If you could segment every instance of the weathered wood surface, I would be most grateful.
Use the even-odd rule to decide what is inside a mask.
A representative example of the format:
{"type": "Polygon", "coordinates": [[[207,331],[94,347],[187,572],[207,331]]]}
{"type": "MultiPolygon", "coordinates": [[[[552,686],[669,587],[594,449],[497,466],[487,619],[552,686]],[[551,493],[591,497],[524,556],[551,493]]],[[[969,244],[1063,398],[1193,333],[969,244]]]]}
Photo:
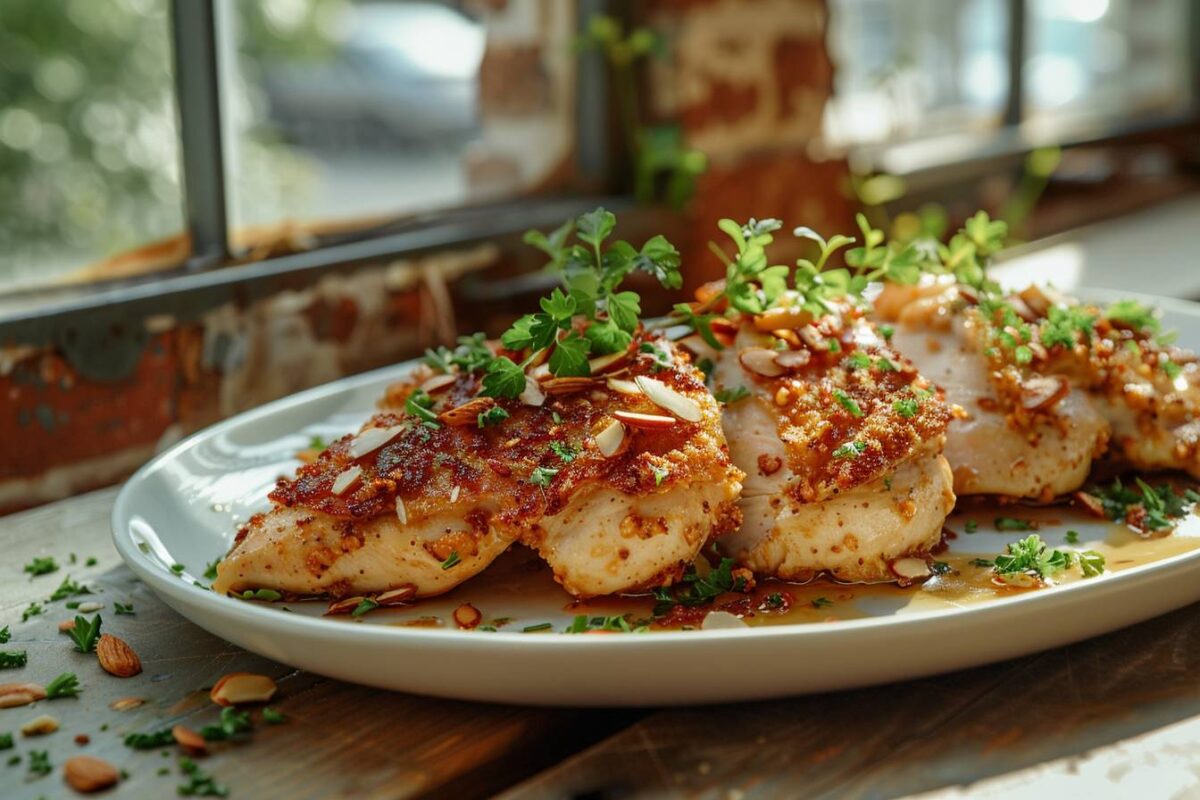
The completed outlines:
{"type": "Polygon", "coordinates": [[[576,712],[458,703],[369,689],[299,672],[246,652],[207,633],[166,607],[122,565],[110,541],[108,518],[115,492],[108,490],[0,519],[0,628],[9,625],[13,640],[0,649],[28,651],[26,668],[0,671],[0,682],[32,681],[44,684],[66,670],[79,675],[81,696],[0,710],[0,733],[14,733],[16,749],[0,752],[0,799],[71,796],[62,779],[62,763],[72,755],[84,753],[102,757],[130,773],[113,797],[172,797],[181,782],[174,747],[148,751],[131,751],[122,741],[126,732],[155,730],[181,722],[194,729],[215,722],[218,710],[205,691],[224,673],[242,670],[272,675],[281,689],[275,707],[289,718],[283,725],[257,724],[246,743],[216,745],[201,767],[230,787],[234,798],[403,798],[427,794],[460,797],[487,796],[553,763],[634,720],[632,712],[576,712]],[[45,601],[67,574],[97,590],[95,595],[76,599],[103,601],[104,630],[126,639],[139,654],[145,670],[133,679],[118,679],[101,671],[94,655],[77,654],[56,624],[75,615],[60,602],[46,604],[46,612],[22,624],[21,612],[33,600],[45,601]],[[43,713],[57,717],[60,731],[38,739],[16,734],[22,723],[43,713]],[[52,555],[61,563],[58,572],[32,579],[21,570],[34,556],[52,555]],[[42,778],[28,776],[28,751],[47,750],[55,772],[42,778]],[[145,697],[146,705],[120,713],[108,707],[113,699],[145,697]],[[133,603],[135,616],[115,616],[112,602],[133,603]],[[86,746],[75,745],[72,738],[82,732],[92,739],[86,746]],[[23,756],[20,765],[6,765],[13,753],[23,756]],[[83,566],[89,556],[98,559],[94,567],[83,566]],[[77,564],[66,563],[74,551],[77,564]]]}
{"type": "MultiPolygon", "coordinates": [[[[31,680],[45,683],[64,670],[79,674],[82,696],[0,711],[0,732],[14,732],[28,719],[46,712],[60,719],[63,729],[39,740],[18,736],[15,750],[0,753],[0,798],[66,797],[60,766],[71,755],[84,752],[102,756],[130,772],[114,797],[169,797],[180,782],[174,747],[140,753],[121,744],[125,732],[153,730],[181,721],[196,729],[215,720],[216,710],[202,690],[228,671],[253,669],[277,677],[281,692],[275,706],[290,718],[278,727],[259,723],[248,742],[216,746],[202,767],[232,789],[234,797],[340,798],[475,797],[507,790],[505,798],[710,798],[968,796],[1062,797],[1196,796],[1200,789],[1200,605],[1095,640],[1002,664],[906,683],[806,698],[652,713],[543,710],[449,702],[363,688],[301,673],[252,655],[207,634],[165,607],[121,565],[110,543],[107,518],[115,492],[105,491],[0,520],[0,626],[10,625],[14,640],[3,648],[28,650],[29,666],[0,673],[0,682],[31,680]],[[31,600],[44,600],[67,574],[97,589],[107,630],[125,638],[139,651],[145,670],[126,681],[101,673],[94,657],[76,654],[55,626],[73,614],[59,603],[23,624],[20,613],[31,600]],[[62,567],[54,574],[31,579],[20,571],[34,555],[55,555],[62,567]],[[27,753],[47,749],[56,771],[44,778],[27,777],[27,753]],[[146,698],[147,704],[133,711],[113,712],[108,703],[126,695],[146,698]],[[113,615],[112,602],[133,602],[136,616],[113,615]],[[92,737],[85,747],[72,742],[78,732],[92,737]],[[23,762],[5,766],[14,751],[23,762]]],[[[1030,619],[1029,624],[1054,625],[1053,619],[1030,619]]]]}

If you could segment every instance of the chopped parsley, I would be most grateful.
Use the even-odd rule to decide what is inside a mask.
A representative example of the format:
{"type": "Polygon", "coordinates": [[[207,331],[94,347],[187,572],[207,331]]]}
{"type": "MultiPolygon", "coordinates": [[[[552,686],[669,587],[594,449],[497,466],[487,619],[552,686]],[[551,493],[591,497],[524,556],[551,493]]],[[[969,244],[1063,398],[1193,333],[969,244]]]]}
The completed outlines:
{"type": "Polygon", "coordinates": [[[198,764],[190,758],[183,757],[178,760],[180,770],[187,782],[177,786],[177,793],[182,796],[202,796],[227,797],[230,791],[228,787],[216,781],[216,779],[201,770],[198,764]]]}
{"type": "Polygon", "coordinates": [[[53,699],[71,697],[78,697],[79,685],[77,676],[73,673],[67,672],[59,675],[46,685],[45,690],[47,699],[53,699]]]}
{"type": "Polygon", "coordinates": [[[719,566],[710,570],[707,575],[702,576],[697,573],[694,565],[689,565],[682,579],[682,584],[674,587],[662,587],[655,589],[653,593],[656,601],[653,612],[654,617],[664,616],[674,605],[695,606],[708,604],[723,593],[734,591],[744,591],[746,583],[744,578],[733,575],[734,560],[727,558],[722,558],[719,566]]]}
{"type": "Polygon", "coordinates": [[[964,524],[964,529],[967,534],[972,534],[978,532],[978,522],[973,519],[969,519],[964,524]]]}
{"type": "Polygon", "coordinates": [[[174,737],[170,728],[166,728],[149,733],[135,732],[126,735],[123,740],[125,746],[138,750],[151,750],[169,746],[175,743],[174,737]]]}
{"type": "Polygon", "coordinates": [[[241,593],[240,598],[244,600],[255,600],[267,602],[273,602],[281,600],[283,596],[281,593],[275,590],[266,588],[248,589],[241,593]]]}
{"type": "Polygon", "coordinates": [[[482,412],[477,415],[477,427],[481,429],[490,426],[499,425],[510,416],[509,412],[498,406],[494,406],[486,411],[482,412]]]}
{"type": "Polygon", "coordinates": [[[833,394],[838,403],[853,416],[858,418],[863,416],[863,412],[857,401],[840,389],[834,389],[833,394]]]}
{"type": "Polygon", "coordinates": [[[55,572],[59,569],[59,565],[53,557],[35,557],[32,561],[24,566],[24,571],[32,576],[38,576],[55,572]]]}
{"type": "Polygon", "coordinates": [[[816,609],[821,609],[831,607],[834,602],[823,596],[813,599],[810,603],[811,606],[816,609]]]}
{"type": "Polygon", "coordinates": [[[280,724],[286,721],[286,716],[282,713],[271,707],[264,707],[262,711],[263,720],[269,724],[280,724]]]}
{"type": "Polygon", "coordinates": [[[180,577],[186,568],[184,564],[178,563],[173,563],[169,568],[171,572],[180,577]]]}
{"type": "Polygon", "coordinates": [[[650,355],[652,359],[652,372],[656,373],[673,367],[673,361],[670,355],[666,350],[654,343],[650,342],[643,342],[639,348],[639,352],[646,353],[650,355]]]}
{"type": "Polygon", "coordinates": [[[559,441],[555,441],[550,444],[550,448],[557,457],[565,464],[571,463],[580,453],[569,445],[559,441]]]}
{"type": "Polygon", "coordinates": [[[1190,488],[1177,492],[1170,484],[1164,483],[1157,486],[1152,486],[1140,478],[1135,478],[1136,489],[1125,485],[1119,478],[1107,486],[1092,486],[1087,493],[1098,500],[1107,518],[1116,521],[1123,521],[1138,529],[1150,532],[1173,529],[1175,520],[1186,516],[1191,506],[1200,501],[1200,493],[1190,488]]]}
{"type": "Polygon", "coordinates": [[[1083,575],[1088,578],[1097,576],[1103,573],[1106,567],[1106,562],[1103,555],[1093,550],[1078,553],[1076,557],[1081,568],[1083,575]]]}
{"type": "Polygon", "coordinates": [[[201,728],[199,733],[207,741],[223,741],[231,739],[240,733],[249,732],[252,728],[249,711],[240,711],[235,707],[229,706],[222,708],[216,725],[208,725],[201,728]]]}
{"type": "Polygon", "coordinates": [[[947,574],[953,571],[953,570],[949,563],[941,561],[933,561],[930,567],[932,574],[938,576],[947,574]]]}
{"type": "MultiPolygon", "coordinates": [[[[437,414],[431,410],[434,403],[433,398],[423,389],[418,388],[411,393],[404,404],[406,413],[416,418],[429,428],[436,429],[442,427],[437,420],[437,414]]],[[[524,386],[524,379],[522,375],[522,389],[524,386]]]]}
{"type": "Polygon", "coordinates": [[[994,572],[1001,576],[1011,576],[1020,573],[1028,574],[1043,579],[1053,574],[1069,568],[1074,560],[1069,552],[1049,548],[1036,533],[1025,538],[1009,544],[1006,553],[996,556],[992,563],[994,572]]]}
{"type": "Polygon", "coordinates": [[[327,445],[323,438],[319,435],[315,435],[310,438],[308,445],[308,450],[323,451],[326,449],[327,445]]]}
{"type": "Polygon", "coordinates": [[[207,564],[202,576],[209,580],[216,580],[217,576],[217,569],[223,558],[219,557],[207,564]]]}
{"type": "Polygon", "coordinates": [[[911,418],[915,417],[919,410],[919,403],[918,399],[911,397],[906,397],[894,401],[893,406],[893,410],[902,417],[907,418],[911,418]]]}
{"type": "Polygon", "coordinates": [[[40,615],[44,610],[41,604],[35,601],[29,604],[22,612],[22,622],[26,621],[33,616],[40,615]]]}
{"type": "Polygon", "coordinates": [[[117,615],[135,615],[132,603],[127,605],[119,602],[114,602],[114,610],[117,615]]]}
{"type": "Polygon", "coordinates": [[[9,642],[11,638],[11,634],[9,626],[7,625],[0,629],[0,644],[5,644],[9,642]]]}
{"type": "Polygon", "coordinates": [[[554,477],[559,472],[559,468],[552,468],[539,466],[534,469],[529,479],[529,483],[544,489],[550,485],[554,477]]]}
{"type": "Polygon", "coordinates": [[[445,373],[452,372],[456,366],[469,373],[478,371],[486,367],[493,357],[493,353],[487,344],[485,334],[477,333],[470,336],[459,336],[457,347],[452,350],[444,346],[434,349],[427,349],[423,360],[431,367],[445,373]]]}
{"type": "Polygon", "coordinates": [[[102,621],[101,617],[98,613],[90,621],[81,616],[77,615],[74,620],[74,626],[66,632],[74,643],[77,651],[81,653],[89,653],[93,651],[99,638],[102,621]]]}
{"type": "Polygon", "coordinates": [[[869,369],[872,364],[871,358],[865,353],[861,351],[856,351],[849,356],[843,362],[849,370],[862,369],[869,369]]]}
{"type": "Polygon", "coordinates": [[[867,444],[859,441],[852,441],[843,444],[836,448],[832,453],[833,458],[856,458],[867,450],[867,444]]]}
{"type": "Polygon", "coordinates": [[[31,750],[28,754],[29,758],[28,769],[31,774],[42,776],[46,775],[52,772],[53,768],[49,760],[48,751],[37,751],[31,750]]]}
{"type": "Polygon", "coordinates": [[[441,570],[448,570],[460,563],[460,556],[456,550],[451,552],[449,556],[445,560],[441,562],[441,570]]]}
{"type": "Polygon", "coordinates": [[[379,607],[378,602],[371,598],[363,598],[355,608],[351,612],[352,617],[357,618],[362,616],[379,607]]]}
{"type": "Polygon", "coordinates": [[[526,626],[521,629],[523,633],[541,632],[542,631],[551,630],[553,627],[552,623],[547,622],[526,626]]]}
{"type": "Polygon", "coordinates": [[[764,597],[764,602],[767,607],[775,609],[779,609],[785,606],[785,600],[781,592],[773,592],[764,597]]]}
{"type": "Polygon", "coordinates": [[[12,749],[14,746],[14,741],[11,733],[0,734],[0,751],[12,749]]]}
{"type": "Polygon", "coordinates": [[[669,468],[652,464],[651,468],[655,481],[655,486],[661,486],[662,482],[669,476],[670,472],[669,468]]]}
{"type": "Polygon", "coordinates": [[[27,651],[0,651],[0,669],[11,669],[26,667],[27,659],[27,651]]]}
{"type": "Polygon", "coordinates": [[[996,517],[993,524],[996,530],[1007,532],[1025,532],[1037,529],[1037,525],[1032,521],[1011,517],[996,517]]]}
{"type": "Polygon", "coordinates": [[[880,334],[886,341],[890,342],[895,332],[894,326],[884,324],[886,325],[879,325],[877,329],[880,334]]]}
{"type": "Polygon", "coordinates": [[[585,615],[576,615],[568,626],[564,629],[563,633],[574,634],[583,633],[591,631],[607,631],[629,633],[640,633],[648,630],[648,625],[632,625],[626,616],[603,616],[589,617],[585,615]]]}
{"type": "Polygon", "coordinates": [[[1106,319],[1117,322],[1136,331],[1144,331],[1154,334],[1161,332],[1161,324],[1155,313],[1154,309],[1132,299],[1123,299],[1113,303],[1103,312],[1106,319]]]}
{"type": "Polygon", "coordinates": [[[730,405],[735,403],[750,396],[750,391],[744,386],[740,385],[727,389],[722,389],[713,393],[714,398],[719,402],[726,405],[730,405]]]}
{"type": "Polygon", "coordinates": [[[48,601],[55,602],[73,596],[80,595],[91,594],[91,590],[87,586],[79,584],[68,575],[51,595],[48,601]]]}
{"type": "Polygon", "coordinates": [[[1079,533],[1074,530],[1068,530],[1065,535],[1065,539],[1066,543],[1071,544],[1077,544],[1079,541],[1079,533]]]}

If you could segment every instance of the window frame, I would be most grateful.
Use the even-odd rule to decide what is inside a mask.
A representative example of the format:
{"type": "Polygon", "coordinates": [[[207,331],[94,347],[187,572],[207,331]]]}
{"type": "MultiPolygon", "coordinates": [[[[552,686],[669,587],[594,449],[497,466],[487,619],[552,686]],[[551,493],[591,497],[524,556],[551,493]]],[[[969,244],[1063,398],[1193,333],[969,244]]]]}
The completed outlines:
{"type": "MultiPolygon", "coordinates": [[[[618,154],[610,147],[610,108],[584,99],[607,96],[608,77],[601,54],[590,51],[576,56],[574,126],[575,169],[586,191],[578,194],[515,198],[439,212],[434,220],[401,217],[377,228],[339,237],[302,252],[239,264],[231,246],[221,115],[220,57],[217,39],[220,0],[170,0],[169,14],[174,61],[175,102],[177,106],[185,230],[192,244],[182,263],[141,276],[97,281],[81,285],[46,286],[0,294],[0,345],[69,347],[71,342],[112,338],[141,340],[145,319],[167,314],[179,322],[192,321],[220,304],[253,302],[283,290],[310,286],[324,275],[519,234],[531,227],[549,227],[600,205],[619,211],[633,207],[631,196],[609,191],[620,187],[618,154]]],[[[620,13],[619,4],[603,0],[577,0],[575,27],[580,33],[591,15],[620,13]]]]}

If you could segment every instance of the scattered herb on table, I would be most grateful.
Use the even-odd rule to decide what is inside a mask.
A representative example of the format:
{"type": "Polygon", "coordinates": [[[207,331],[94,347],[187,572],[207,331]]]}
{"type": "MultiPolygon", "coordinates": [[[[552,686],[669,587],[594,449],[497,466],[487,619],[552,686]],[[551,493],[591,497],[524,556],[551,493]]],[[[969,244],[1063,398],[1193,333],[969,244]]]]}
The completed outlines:
{"type": "Polygon", "coordinates": [[[9,626],[7,625],[0,629],[0,644],[5,644],[9,642],[11,638],[11,634],[9,626]]]}
{"type": "Polygon", "coordinates": [[[90,588],[75,581],[68,575],[63,580],[57,589],[53,592],[49,598],[49,602],[54,602],[68,598],[73,596],[91,594],[90,588]]]}
{"type": "Polygon", "coordinates": [[[79,684],[77,676],[73,673],[67,672],[59,675],[46,685],[45,690],[47,699],[51,699],[73,697],[78,697],[79,689],[79,684]]]}
{"type": "Polygon", "coordinates": [[[0,651],[0,669],[14,669],[24,667],[27,662],[27,651],[0,651]]]}
{"type": "Polygon", "coordinates": [[[263,720],[269,724],[280,724],[286,721],[286,716],[282,713],[271,707],[264,707],[262,711],[263,720]]]}
{"type": "Polygon", "coordinates": [[[174,735],[169,727],[153,732],[136,732],[126,735],[123,741],[126,746],[138,750],[151,750],[169,746],[175,743],[174,735]]]}
{"type": "Polygon", "coordinates": [[[240,711],[233,706],[222,708],[217,725],[203,726],[198,733],[207,741],[223,741],[231,739],[241,733],[252,731],[252,725],[249,711],[240,711]]]}
{"type": "Polygon", "coordinates": [[[182,773],[188,783],[177,785],[177,793],[183,796],[200,796],[227,797],[230,791],[228,787],[216,781],[214,777],[202,771],[197,763],[188,757],[179,758],[179,766],[182,773]]]}
{"type": "Polygon", "coordinates": [[[994,526],[998,531],[1011,532],[1025,532],[1037,529],[1037,525],[1032,521],[1011,517],[997,517],[994,521],[994,526]]]}
{"type": "Polygon", "coordinates": [[[88,653],[93,651],[99,638],[102,621],[101,616],[97,614],[90,621],[79,615],[75,616],[74,625],[67,632],[74,643],[77,651],[81,653],[88,653]]]}
{"type": "Polygon", "coordinates": [[[42,614],[44,609],[40,603],[34,601],[27,606],[22,613],[22,622],[26,622],[30,617],[42,614]]]}
{"type": "Polygon", "coordinates": [[[49,760],[48,751],[38,751],[32,750],[28,753],[29,759],[28,769],[31,774],[42,776],[49,774],[53,769],[49,760]]]}
{"type": "Polygon", "coordinates": [[[132,603],[128,604],[123,604],[119,602],[114,602],[114,610],[117,615],[135,615],[135,612],[132,603]]]}
{"type": "Polygon", "coordinates": [[[32,561],[24,566],[24,571],[32,576],[39,576],[55,572],[59,569],[59,565],[53,557],[35,557],[32,561]]]}

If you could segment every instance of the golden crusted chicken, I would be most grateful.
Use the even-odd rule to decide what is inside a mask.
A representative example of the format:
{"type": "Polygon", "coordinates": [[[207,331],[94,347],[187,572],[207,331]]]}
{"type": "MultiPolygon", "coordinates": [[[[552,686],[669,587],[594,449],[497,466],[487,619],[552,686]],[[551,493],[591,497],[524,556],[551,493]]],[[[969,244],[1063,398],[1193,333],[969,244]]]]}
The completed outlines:
{"type": "Polygon", "coordinates": [[[993,494],[1046,501],[1082,487],[1097,457],[1117,467],[1147,470],[1180,469],[1200,478],[1200,367],[1192,354],[1164,343],[1156,317],[1137,302],[1123,301],[1102,310],[1036,287],[1006,297],[986,296],[945,276],[925,278],[916,286],[886,285],[875,304],[879,319],[895,324],[894,345],[946,391],[947,399],[963,407],[964,414],[950,426],[946,448],[959,494],[993,494]]]}
{"type": "Polygon", "coordinates": [[[668,585],[679,577],[709,538],[736,528],[741,474],[731,462],[721,429],[719,409],[690,360],[665,339],[640,333],[620,352],[591,359],[588,376],[553,377],[546,368],[532,368],[518,397],[481,396],[482,373],[445,363],[441,372],[425,366],[387,391],[380,410],[358,433],[335,442],[292,478],[281,479],[271,495],[274,508],[251,519],[218,569],[217,592],[267,588],[289,593],[342,597],[388,593],[384,597],[425,597],[445,592],[482,570],[512,543],[521,542],[538,551],[568,592],[583,597],[668,585]]]}
{"type": "Polygon", "coordinates": [[[734,461],[747,475],[740,504],[745,519],[741,531],[718,541],[718,549],[759,574],[804,581],[824,572],[842,581],[871,582],[915,579],[929,575],[924,557],[941,542],[943,522],[955,503],[949,469],[940,452],[950,412],[937,390],[879,338],[853,303],[826,304],[830,311],[815,321],[808,311],[788,306],[786,297],[775,307],[758,316],[743,315],[726,348],[716,352],[692,336],[687,342],[715,363],[711,377],[718,396],[726,400],[723,423],[734,461]]]}

